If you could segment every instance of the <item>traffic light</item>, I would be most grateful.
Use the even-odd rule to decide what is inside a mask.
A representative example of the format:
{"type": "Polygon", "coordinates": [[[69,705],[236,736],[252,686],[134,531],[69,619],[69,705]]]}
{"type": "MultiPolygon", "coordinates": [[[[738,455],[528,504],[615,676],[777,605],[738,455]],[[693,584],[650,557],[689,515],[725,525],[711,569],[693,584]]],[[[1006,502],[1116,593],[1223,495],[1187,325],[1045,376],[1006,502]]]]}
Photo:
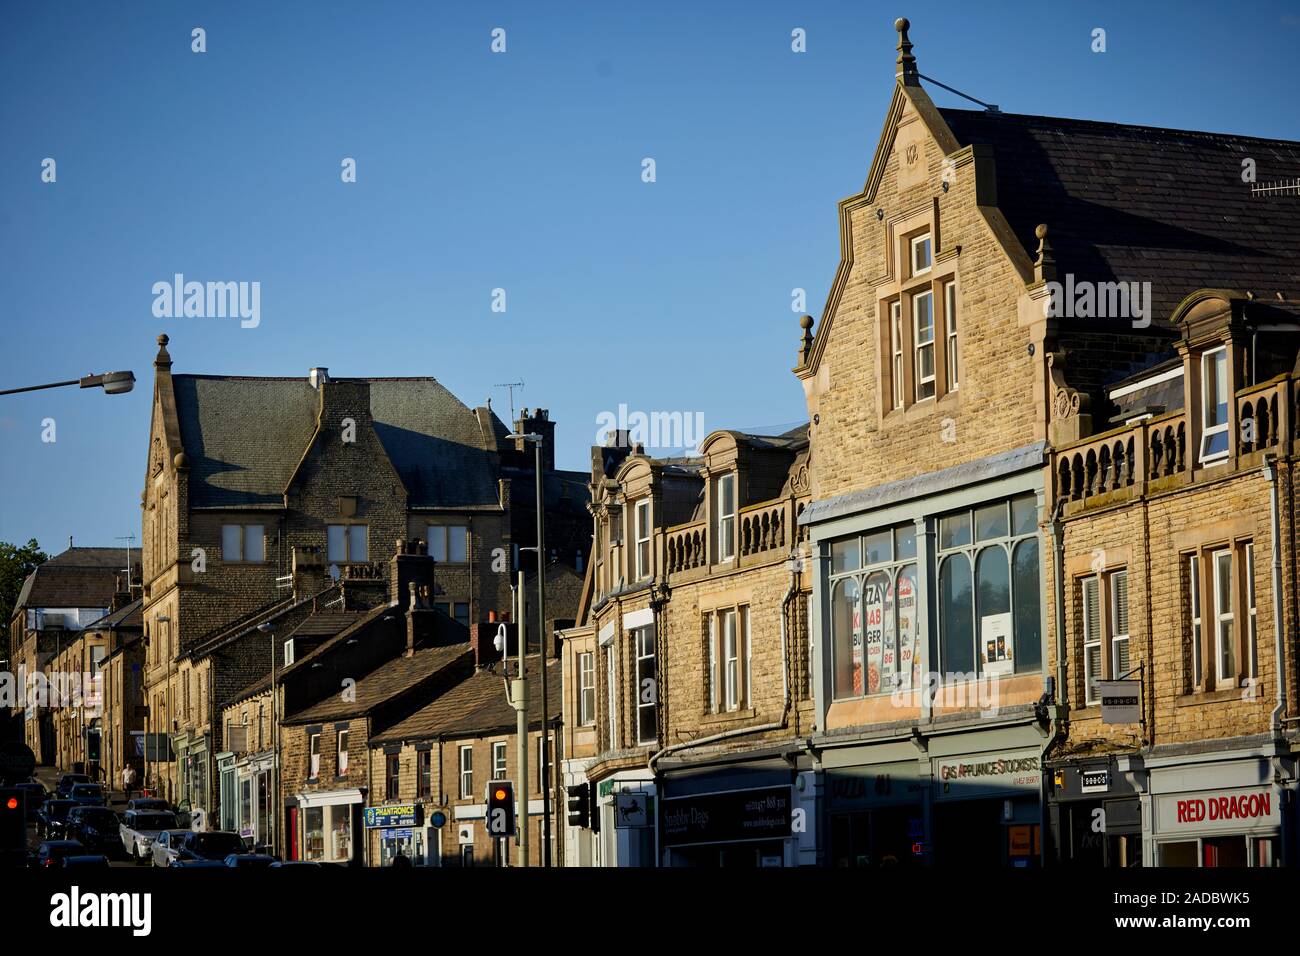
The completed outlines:
{"type": "Polygon", "coordinates": [[[573,827],[590,829],[594,832],[599,832],[599,814],[596,802],[596,793],[588,782],[572,785],[567,790],[568,824],[573,827]]]}
{"type": "Polygon", "coordinates": [[[18,788],[1,788],[0,793],[0,851],[25,851],[27,846],[25,792],[18,788]]]}
{"type": "Polygon", "coordinates": [[[505,780],[494,780],[489,783],[487,792],[486,827],[489,836],[496,838],[508,837],[515,834],[515,807],[513,782],[505,780]]]}
{"type": "Polygon", "coordinates": [[[568,826],[585,829],[589,827],[590,817],[588,804],[590,791],[590,786],[587,782],[570,786],[567,791],[568,826]]]}

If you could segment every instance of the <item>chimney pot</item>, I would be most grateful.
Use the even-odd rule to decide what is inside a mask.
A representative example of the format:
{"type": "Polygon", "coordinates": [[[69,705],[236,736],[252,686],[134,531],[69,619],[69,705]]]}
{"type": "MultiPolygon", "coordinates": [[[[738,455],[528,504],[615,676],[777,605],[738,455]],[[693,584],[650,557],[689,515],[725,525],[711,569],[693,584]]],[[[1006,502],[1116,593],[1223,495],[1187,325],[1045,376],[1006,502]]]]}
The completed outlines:
{"type": "Polygon", "coordinates": [[[309,372],[309,381],[312,387],[318,389],[321,384],[329,381],[328,368],[324,367],[312,367],[309,372]]]}

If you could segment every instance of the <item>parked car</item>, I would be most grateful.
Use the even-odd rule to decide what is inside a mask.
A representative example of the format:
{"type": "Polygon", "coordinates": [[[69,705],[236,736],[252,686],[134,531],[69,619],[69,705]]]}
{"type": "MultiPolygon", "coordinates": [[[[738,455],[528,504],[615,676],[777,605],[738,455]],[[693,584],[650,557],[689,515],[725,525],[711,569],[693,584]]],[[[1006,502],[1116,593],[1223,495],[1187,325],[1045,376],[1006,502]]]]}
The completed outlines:
{"type": "Polygon", "coordinates": [[[82,805],[89,806],[107,806],[107,796],[103,785],[95,783],[81,783],[73,786],[69,794],[69,798],[82,805]]]}
{"type": "Polygon", "coordinates": [[[38,812],[48,797],[48,793],[43,784],[38,781],[33,780],[17,784],[17,788],[24,791],[26,800],[26,816],[29,822],[36,820],[38,812]]]}
{"type": "Polygon", "coordinates": [[[78,841],[59,839],[57,840],[47,840],[41,843],[37,850],[34,861],[35,866],[41,868],[49,868],[60,866],[64,857],[82,854],[85,848],[78,841]]]}
{"type": "Polygon", "coordinates": [[[68,797],[73,787],[77,784],[88,783],[92,782],[90,777],[83,773],[66,773],[60,776],[56,786],[56,796],[61,799],[68,797]]]}
{"type": "Polygon", "coordinates": [[[177,859],[170,864],[169,868],[181,868],[185,869],[196,868],[213,868],[223,870],[227,869],[226,865],[221,860],[212,860],[197,858],[192,859],[177,859]]]}
{"type": "Polygon", "coordinates": [[[66,818],[69,811],[79,804],[70,799],[51,798],[45,801],[37,815],[37,827],[43,840],[57,839],[64,836],[65,830],[66,818]]]}
{"type": "Polygon", "coordinates": [[[151,862],[154,867],[168,867],[180,857],[183,844],[192,831],[184,829],[164,829],[158,833],[152,844],[151,853],[151,862]]]}
{"type": "Polygon", "coordinates": [[[177,818],[171,812],[152,809],[127,809],[119,828],[119,838],[126,853],[141,864],[151,860],[153,844],[162,831],[179,829],[177,818]]]}
{"type": "Polygon", "coordinates": [[[223,861],[230,855],[243,855],[247,852],[243,838],[239,834],[227,831],[217,831],[195,832],[190,831],[179,846],[179,856],[186,859],[203,859],[223,861]]]}
{"type": "Polygon", "coordinates": [[[223,865],[233,868],[265,868],[277,862],[275,857],[267,854],[247,853],[232,853],[225,857],[223,865]]]}
{"type": "Polygon", "coordinates": [[[297,867],[323,869],[340,869],[344,868],[339,864],[316,861],[290,860],[288,861],[277,861],[271,864],[268,868],[280,868],[297,867]]]}
{"type": "Polygon", "coordinates": [[[62,867],[66,869],[91,869],[108,868],[110,864],[108,857],[102,854],[70,854],[62,858],[62,867]]]}
{"type": "Polygon", "coordinates": [[[161,798],[149,797],[137,797],[128,801],[126,810],[152,810],[172,812],[172,805],[166,800],[161,798]]]}
{"type": "Polygon", "coordinates": [[[65,824],[65,832],[68,838],[76,839],[84,845],[109,853],[119,853],[122,848],[120,829],[121,821],[115,812],[107,807],[82,805],[73,807],[69,810],[65,824]]]}

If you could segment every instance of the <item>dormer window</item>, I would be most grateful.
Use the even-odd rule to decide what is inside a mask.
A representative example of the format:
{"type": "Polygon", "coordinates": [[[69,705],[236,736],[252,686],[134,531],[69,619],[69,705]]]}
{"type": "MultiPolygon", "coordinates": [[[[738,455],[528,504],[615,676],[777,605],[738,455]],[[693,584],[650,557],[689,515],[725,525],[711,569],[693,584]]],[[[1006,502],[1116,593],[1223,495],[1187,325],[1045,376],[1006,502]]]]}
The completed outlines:
{"type": "Polygon", "coordinates": [[[1226,347],[1222,346],[1203,353],[1201,373],[1202,431],[1200,459],[1203,464],[1218,461],[1227,457],[1229,452],[1229,418],[1228,413],[1229,389],[1226,347]]]}
{"type": "Polygon", "coordinates": [[[735,526],[736,512],[735,473],[719,476],[717,487],[717,510],[716,533],[718,561],[723,562],[733,560],[735,553],[735,526]]]}
{"type": "Polygon", "coordinates": [[[650,564],[650,503],[647,499],[637,502],[635,509],[635,540],[636,546],[635,559],[636,580],[642,580],[650,576],[651,571],[650,564]]]}
{"type": "Polygon", "coordinates": [[[910,239],[911,257],[911,276],[917,276],[929,271],[932,264],[931,238],[928,232],[910,239]]]}

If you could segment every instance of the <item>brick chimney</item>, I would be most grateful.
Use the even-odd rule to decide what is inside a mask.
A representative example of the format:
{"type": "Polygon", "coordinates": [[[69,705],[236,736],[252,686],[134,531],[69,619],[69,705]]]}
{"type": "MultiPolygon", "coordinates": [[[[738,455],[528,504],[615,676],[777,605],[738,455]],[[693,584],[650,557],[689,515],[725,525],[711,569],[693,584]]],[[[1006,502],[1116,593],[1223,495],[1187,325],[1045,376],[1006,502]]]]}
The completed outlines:
{"type": "Polygon", "coordinates": [[[418,585],[415,581],[407,581],[408,597],[405,611],[407,632],[405,656],[411,658],[417,648],[429,645],[434,635],[435,615],[429,601],[429,587],[418,585]]]}
{"type": "Polygon", "coordinates": [[[409,585],[413,583],[431,594],[433,593],[435,562],[428,553],[426,543],[418,539],[410,540],[398,538],[396,542],[395,552],[390,561],[389,588],[389,601],[406,609],[409,602],[409,585]]]}
{"type": "MultiPolygon", "coordinates": [[[[555,423],[549,419],[549,411],[545,409],[529,409],[523,408],[519,419],[514,424],[515,434],[533,433],[542,435],[542,464],[544,472],[552,472],[555,467],[554,441],[555,423]]],[[[515,444],[518,451],[526,453],[530,464],[534,459],[535,453],[528,442],[517,440],[515,444]]]]}

